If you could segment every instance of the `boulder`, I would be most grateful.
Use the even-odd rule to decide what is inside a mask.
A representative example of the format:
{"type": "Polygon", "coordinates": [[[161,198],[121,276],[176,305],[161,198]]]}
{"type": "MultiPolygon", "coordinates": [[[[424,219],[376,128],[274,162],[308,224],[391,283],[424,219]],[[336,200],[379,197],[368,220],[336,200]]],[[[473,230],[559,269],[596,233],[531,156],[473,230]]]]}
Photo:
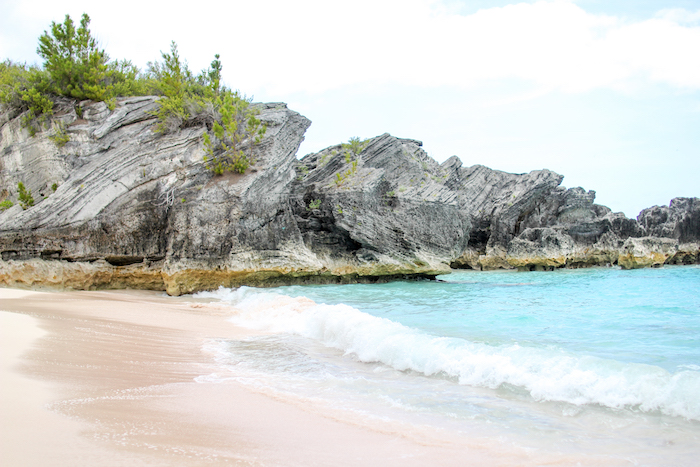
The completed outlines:
{"type": "Polygon", "coordinates": [[[624,269],[633,269],[647,267],[660,267],[670,258],[674,256],[678,249],[678,243],[675,239],[651,237],[633,238],[629,237],[623,244],[621,253],[618,258],[618,265],[624,269]]]}

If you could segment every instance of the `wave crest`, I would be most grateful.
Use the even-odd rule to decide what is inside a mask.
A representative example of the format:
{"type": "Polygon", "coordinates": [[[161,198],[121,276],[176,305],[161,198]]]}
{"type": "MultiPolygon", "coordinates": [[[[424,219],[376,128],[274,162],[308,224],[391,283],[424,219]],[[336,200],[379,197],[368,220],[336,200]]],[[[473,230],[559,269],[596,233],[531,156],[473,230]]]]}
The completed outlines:
{"type": "Polygon", "coordinates": [[[387,319],[370,315],[347,305],[318,304],[307,298],[298,298],[242,287],[235,290],[221,288],[215,292],[201,293],[197,296],[214,298],[230,303],[238,312],[229,320],[238,325],[270,332],[290,333],[313,339],[351,355],[364,363],[379,362],[399,370],[410,370],[427,375],[444,375],[457,380],[461,384],[495,389],[507,384],[524,389],[537,401],[559,401],[577,405],[596,404],[615,409],[637,409],[645,412],[658,411],[668,415],[700,420],[700,372],[691,370],[672,373],[652,365],[628,363],[572,353],[557,349],[525,347],[515,344],[495,346],[450,337],[434,336],[387,319]]]}

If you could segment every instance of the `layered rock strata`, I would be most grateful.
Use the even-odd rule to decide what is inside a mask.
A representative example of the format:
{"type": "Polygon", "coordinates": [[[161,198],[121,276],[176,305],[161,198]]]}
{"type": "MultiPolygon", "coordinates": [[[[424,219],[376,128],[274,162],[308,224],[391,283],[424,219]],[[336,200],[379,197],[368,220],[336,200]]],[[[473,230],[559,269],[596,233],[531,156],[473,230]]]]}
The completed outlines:
{"type": "Polygon", "coordinates": [[[594,203],[595,192],[559,187],[563,177],[547,170],[514,175],[480,166],[464,167],[456,156],[440,165],[427,155],[419,141],[398,138],[385,134],[355,145],[338,145],[297,160],[296,153],[310,121],[282,104],[259,104],[260,118],[268,127],[264,140],[254,149],[254,164],[243,174],[214,175],[204,167],[202,137],[205,126],[190,126],[168,136],[153,133],[155,97],[121,99],[113,111],[102,103],[63,101],[50,128],[33,137],[21,126],[21,115],[0,115],[0,199],[17,199],[17,183],[21,181],[34,193],[35,205],[24,210],[18,204],[0,213],[0,284],[11,286],[45,286],[83,289],[131,287],[164,290],[174,295],[223,286],[373,281],[436,276],[450,271],[450,267],[543,269],[611,264],[629,267],[698,263],[700,236],[700,203],[697,198],[677,198],[667,207],[647,208],[635,221],[594,203]],[[50,138],[63,127],[71,140],[61,147],[50,138]]]}
{"type": "Polygon", "coordinates": [[[337,154],[303,180],[296,154],[310,121],[282,104],[260,104],[260,118],[267,126],[266,138],[255,148],[254,163],[245,173],[215,176],[203,166],[202,127],[185,128],[176,133],[163,136],[153,133],[155,98],[148,97],[121,99],[113,112],[102,103],[81,102],[81,119],[72,105],[65,105],[53,124],[55,128],[30,137],[18,118],[4,120],[0,144],[2,171],[0,183],[8,197],[16,199],[16,183],[21,180],[34,195],[37,204],[24,211],[18,204],[0,214],[0,281],[7,285],[47,285],[77,288],[131,287],[163,289],[172,294],[236,285],[272,285],[303,282],[349,282],[386,280],[408,277],[431,277],[449,271],[449,259],[460,252],[470,226],[460,213],[449,190],[434,181],[398,199],[390,194],[389,182],[398,168],[391,165],[404,151],[437,168],[415,142],[388,137],[374,139],[363,155],[347,164],[345,154],[337,154]],[[71,140],[60,148],[49,138],[63,125],[71,140]],[[343,183],[335,183],[335,171],[355,166],[352,176],[345,174],[343,183]],[[431,204],[424,203],[422,196],[432,196],[431,204]]]}

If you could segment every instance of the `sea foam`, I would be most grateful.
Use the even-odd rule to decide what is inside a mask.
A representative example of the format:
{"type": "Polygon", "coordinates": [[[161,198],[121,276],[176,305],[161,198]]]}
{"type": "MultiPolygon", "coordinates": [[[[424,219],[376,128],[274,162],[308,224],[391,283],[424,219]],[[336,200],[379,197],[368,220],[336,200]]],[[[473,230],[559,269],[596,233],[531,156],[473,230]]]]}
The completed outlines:
{"type": "Polygon", "coordinates": [[[221,288],[217,291],[201,293],[197,296],[217,299],[235,306],[236,313],[230,320],[237,325],[270,332],[295,334],[316,340],[326,346],[338,349],[362,362],[378,362],[402,371],[409,370],[431,376],[447,377],[461,384],[495,389],[506,385],[526,390],[535,401],[559,401],[577,405],[596,404],[615,409],[630,409],[700,420],[700,371],[689,370],[672,373],[653,365],[630,363],[573,353],[555,348],[537,348],[514,344],[490,345],[457,338],[431,335],[385,318],[377,317],[343,304],[335,305],[318,304],[306,298],[298,298],[242,287],[235,290],[221,288]]]}

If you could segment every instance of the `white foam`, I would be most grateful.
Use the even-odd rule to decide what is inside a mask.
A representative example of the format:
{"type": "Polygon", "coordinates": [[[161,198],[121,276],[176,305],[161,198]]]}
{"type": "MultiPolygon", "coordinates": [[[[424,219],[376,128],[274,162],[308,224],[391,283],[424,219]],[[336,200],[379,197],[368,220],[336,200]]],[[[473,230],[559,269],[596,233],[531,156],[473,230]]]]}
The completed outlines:
{"type": "Polygon", "coordinates": [[[526,390],[537,401],[562,401],[577,405],[597,404],[616,409],[625,408],[646,411],[658,411],[670,415],[700,420],[700,372],[689,369],[672,374],[662,368],[650,365],[628,363],[565,352],[561,350],[526,347],[515,345],[492,346],[456,338],[433,336],[386,319],[373,316],[346,305],[317,304],[307,298],[294,298],[248,288],[233,290],[223,289],[208,294],[234,305],[240,312],[230,320],[239,325],[266,331],[290,333],[314,339],[365,362],[379,362],[399,370],[410,370],[429,375],[443,374],[458,380],[460,384],[493,388],[510,385],[526,390]]]}

